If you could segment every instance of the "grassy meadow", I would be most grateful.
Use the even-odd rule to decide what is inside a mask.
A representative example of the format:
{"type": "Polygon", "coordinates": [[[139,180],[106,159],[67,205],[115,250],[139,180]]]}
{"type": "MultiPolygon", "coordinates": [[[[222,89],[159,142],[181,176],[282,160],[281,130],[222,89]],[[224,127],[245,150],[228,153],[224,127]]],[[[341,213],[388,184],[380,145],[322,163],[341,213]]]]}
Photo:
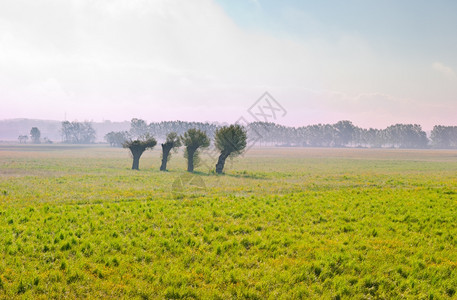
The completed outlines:
{"type": "Polygon", "coordinates": [[[457,151],[414,150],[264,148],[251,150],[243,157],[228,163],[225,176],[210,174],[202,167],[197,168],[197,178],[205,187],[186,186],[177,192],[171,187],[185,173],[186,165],[182,153],[174,154],[168,166],[169,172],[160,172],[160,151],[145,151],[140,162],[140,171],[132,171],[128,150],[93,146],[43,145],[0,145],[0,298],[39,298],[238,299],[356,298],[361,299],[449,299],[457,296],[457,151]]]}

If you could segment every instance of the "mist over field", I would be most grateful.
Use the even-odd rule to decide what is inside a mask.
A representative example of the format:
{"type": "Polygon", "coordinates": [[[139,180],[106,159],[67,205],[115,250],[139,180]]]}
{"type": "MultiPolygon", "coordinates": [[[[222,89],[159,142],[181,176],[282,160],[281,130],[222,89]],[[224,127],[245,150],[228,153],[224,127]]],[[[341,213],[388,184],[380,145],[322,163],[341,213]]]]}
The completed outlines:
{"type": "Polygon", "coordinates": [[[222,0],[1,0],[0,5],[0,299],[455,299],[457,295],[457,20],[457,2],[449,0],[318,1],[222,0]]]}

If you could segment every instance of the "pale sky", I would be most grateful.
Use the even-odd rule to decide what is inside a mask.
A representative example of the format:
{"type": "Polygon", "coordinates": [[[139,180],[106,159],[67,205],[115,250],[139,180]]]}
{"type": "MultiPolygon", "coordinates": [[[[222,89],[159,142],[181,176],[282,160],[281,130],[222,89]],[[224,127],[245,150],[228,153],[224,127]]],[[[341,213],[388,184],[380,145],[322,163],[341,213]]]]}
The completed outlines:
{"type": "Polygon", "coordinates": [[[297,126],[351,120],[358,126],[382,128],[395,123],[419,123],[428,131],[435,125],[457,125],[457,1],[389,0],[305,1],[217,0],[0,0],[0,119],[25,118],[63,120],[106,120],[119,121],[140,118],[149,121],[176,120],[234,122],[242,116],[250,121],[247,111],[266,90],[287,110],[286,116],[276,119],[278,123],[297,126]]]}

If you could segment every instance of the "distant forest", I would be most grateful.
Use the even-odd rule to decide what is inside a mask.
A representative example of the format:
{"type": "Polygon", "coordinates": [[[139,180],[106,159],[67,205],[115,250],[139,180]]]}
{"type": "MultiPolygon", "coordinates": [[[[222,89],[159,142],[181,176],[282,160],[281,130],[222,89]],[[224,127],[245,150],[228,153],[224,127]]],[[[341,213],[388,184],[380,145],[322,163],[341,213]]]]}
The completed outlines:
{"type": "MultiPolygon", "coordinates": [[[[398,148],[421,149],[431,148],[442,149],[457,149],[457,126],[435,126],[428,136],[418,124],[396,124],[383,129],[366,129],[355,126],[351,121],[340,121],[334,124],[320,124],[297,127],[289,127],[273,123],[257,122],[242,125],[247,128],[249,146],[318,147],[386,148],[398,148]]],[[[148,124],[145,120],[135,118],[128,122],[67,122],[21,119],[0,121],[0,140],[13,141],[18,141],[19,137],[29,135],[32,127],[37,127],[41,132],[41,137],[49,141],[67,143],[84,143],[107,142],[112,146],[120,146],[127,139],[134,139],[147,134],[151,135],[161,142],[165,140],[168,133],[175,132],[180,135],[192,128],[196,128],[206,132],[209,138],[213,138],[215,131],[223,125],[218,123],[175,121],[153,122],[148,124]]]]}

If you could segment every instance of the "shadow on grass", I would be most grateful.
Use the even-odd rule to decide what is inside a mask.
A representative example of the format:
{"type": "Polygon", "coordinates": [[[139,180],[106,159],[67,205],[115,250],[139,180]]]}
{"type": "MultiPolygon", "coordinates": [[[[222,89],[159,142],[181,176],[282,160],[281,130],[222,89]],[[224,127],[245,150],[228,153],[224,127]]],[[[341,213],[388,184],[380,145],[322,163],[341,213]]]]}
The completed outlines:
{"type": "Polygon", "coordinates": [[[206,172],[199,171],[195,171],[191,173],[188,174],[198,175],[199,176],[204,176],[208,177],[212,175],[214,175],[214,174],[206,172]]]}
{"type": "Polygon", "coordinates": [[[238,172],[231,174],[227,174],[225,173],[220,175],[223,175],[235,178],[241,178],[260,179],[269,179],[269,177],[267,174],[261,173],[253,173],[245,171],[240,171],[242,172],[238,172]]]}

